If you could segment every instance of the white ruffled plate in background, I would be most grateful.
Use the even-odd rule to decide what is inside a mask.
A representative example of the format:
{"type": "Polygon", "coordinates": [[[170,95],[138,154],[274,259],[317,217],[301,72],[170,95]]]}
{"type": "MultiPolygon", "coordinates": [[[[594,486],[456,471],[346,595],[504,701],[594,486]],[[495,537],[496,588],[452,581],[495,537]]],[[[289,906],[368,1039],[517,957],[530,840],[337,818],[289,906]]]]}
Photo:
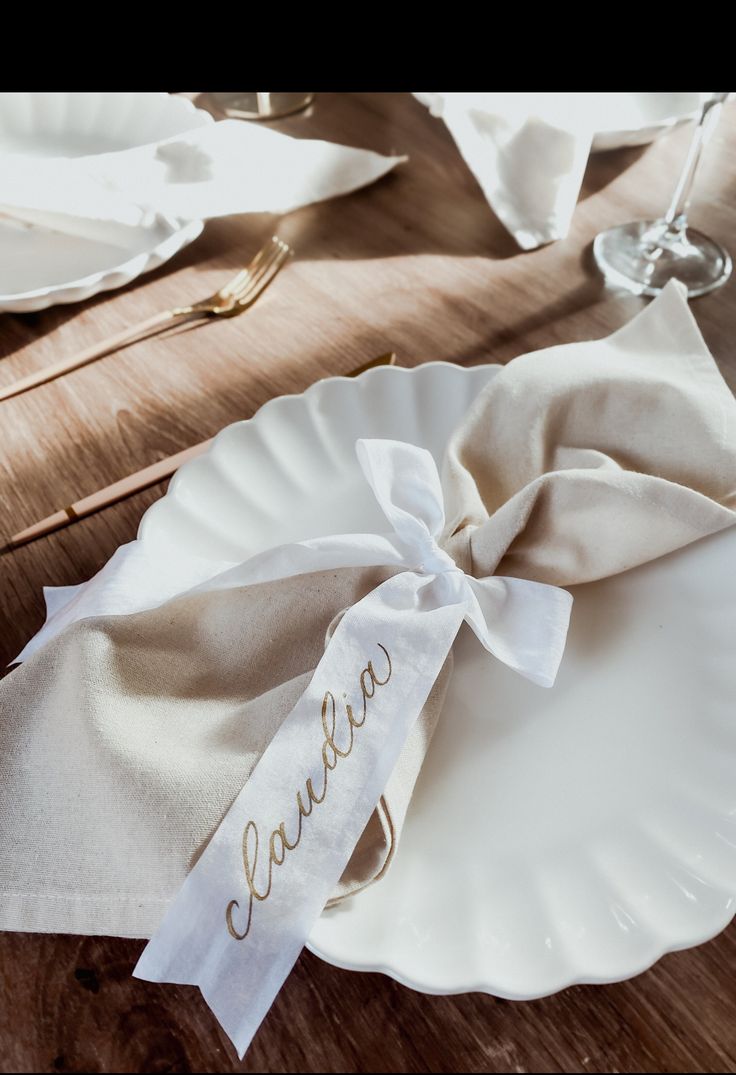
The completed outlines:
{"type": "MultiPolygon", "coordinates": [[[[161,219],[154,229],[137,232],[129,249],[62,234],[0,216],[0,241],[4,255],[0,261],[0,310],[19,312],[37,311],[56,304],[82,301],[99,292],[123,286],[141,274],[160,266],[200,234],[204,225],[199,220],[182,225],[161,219]]],[[[0,150],[42,157],[74,157],[122,150],[160,140],[214,121],[210,115],[182,97],[165,93],[13,93],[0,93],[0,150]]]]}
{"type": "Polygon", "coordinates": [[[697,118],[707,93],[600,93],[595,95],[599,100],[600,116],[598,120],[592,146],[593,152],[629,146],[645,145],[657,139],[682,123],[697,118]]]}

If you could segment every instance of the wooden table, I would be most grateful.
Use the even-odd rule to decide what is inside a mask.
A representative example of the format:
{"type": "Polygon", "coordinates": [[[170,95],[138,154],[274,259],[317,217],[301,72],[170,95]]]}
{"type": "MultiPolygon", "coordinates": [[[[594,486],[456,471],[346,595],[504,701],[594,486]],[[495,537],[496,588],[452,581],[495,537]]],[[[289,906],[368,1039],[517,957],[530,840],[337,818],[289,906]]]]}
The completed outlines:
{"type": "MultiPolygon", "coordinates": [[[[297,258],[260,303],[245,316],[135,346],[1,406],[0,495],[5,536],[74,499],[210,435],[280,393],[300,391],[320,376],[344,373],[372,356],[394,348],[406,366],[440,358],[463,363],[501,361],[550,344],[605,335],[626,322],[644,301],[605,290],[591,263],[591,241],[598,231],[617,222],[656,215],[665,205],[689,135],[685,129],[647,148],[611,152],[591,160],[569,238],[532,253],[521,254],[488,207],[442,124],[407,94],[320,94],[312,111],[277,124],[284,131],[410,155],[410,162],[365,191],[296,212],[278,223],[278,232],[296,246],[297,258]]],[[[736,1071],[736,928],[732,927],[696,950],[669,955],[631,982],[603,987],[577,986],[545,1000],[515,1004],[478,994],[444,998],[422,996],[381,975],[340,971],[303,954],[241,1064],[195,988],[150,985],[130,977],[143,943],[116,939],[0,934],[0,1071],[270,1071],[567,1071],[736,1071]]],[[[0,384],[165,308],[210,293],[248,259],[277,222],[255,215],[213,222],[199,240],[162,269],[122,290],[29,316],[0,315],[0,384]]],[[[119,544],[133,538],[143,511],[165,491],[161,485],[0,560],[1,664],[11,659],[43,621],[42,585],[80,582],[98,570],[119,544]]],[[[700,175],[692,221],[736,250],[736,106],[728,106],[700,175]]],[[[693,311],[729,385],[736,386],[736,280],[694,304],[693,311]]]]}

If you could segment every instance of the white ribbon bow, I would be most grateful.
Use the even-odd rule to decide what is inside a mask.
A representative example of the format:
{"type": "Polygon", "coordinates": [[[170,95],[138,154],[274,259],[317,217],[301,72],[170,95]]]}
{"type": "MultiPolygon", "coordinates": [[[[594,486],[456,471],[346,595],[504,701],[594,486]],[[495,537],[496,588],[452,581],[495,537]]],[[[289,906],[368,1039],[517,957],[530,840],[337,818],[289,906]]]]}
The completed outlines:
{"type": "Polygon", "coordinates": [[[356,449],[362,469],[394,532],[385,535],[353,534],[310,540],[270,550],[196,588],[200,590],[236,586],[343,566],[395,566],[402,569],[345,612],[306,691],[284,721],[179,892],[157,932],[144,951],[134,973],[147,980],[197,984],[242,1057],[336,885],[386,785],[412,725],[423,706],[464,619],[486,649],[502,661],[539,685],[552,686],[564,647],[573,597],[559,588],[520,579],[496,577],[477,579],[465,574],[436,542],[445,522],[439,473],[429,452],[406,443],[360,439],[356,449]]]}
{"type": "MultiPolygon", "coordinates": [[[[358,440],[356,450],[362,469],[395,534],[385,538],[398,555],[398,562],[418,576],[427,576],[428,589],[422,586],[424,604],[431,599],[439,605],[458,605],[464,608],[464,618],[485,648],[504,663],[535,683],[547,687],[553,685],[564,650],[573,596],[560,588],[521,579],[494,576],[478,579],[464,573],[436,541],[445,526],[443,495],[437,468],[429,452],[406,443],[380,440],[358,440]]],[[[397,562],[385,558],[384,563],[397,562]]]]}

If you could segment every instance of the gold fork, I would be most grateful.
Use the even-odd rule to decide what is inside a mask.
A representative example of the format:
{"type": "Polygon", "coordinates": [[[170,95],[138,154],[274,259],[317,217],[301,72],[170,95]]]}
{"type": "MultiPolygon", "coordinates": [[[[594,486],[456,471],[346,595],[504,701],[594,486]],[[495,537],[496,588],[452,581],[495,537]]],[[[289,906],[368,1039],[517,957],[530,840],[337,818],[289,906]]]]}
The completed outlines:
{"type": "Polygon", "coordinates": [[[0,401],[10,398],[65,374],[129,344],[188,322],[204,319],[236,316],[251,307],[273,280],[293,252],[286,242],[274,236],[258,252],[247,267],[211,296],[190,306],[174,308],[160,313],[76,354],[18,380],[0,390],[0,401]]]}

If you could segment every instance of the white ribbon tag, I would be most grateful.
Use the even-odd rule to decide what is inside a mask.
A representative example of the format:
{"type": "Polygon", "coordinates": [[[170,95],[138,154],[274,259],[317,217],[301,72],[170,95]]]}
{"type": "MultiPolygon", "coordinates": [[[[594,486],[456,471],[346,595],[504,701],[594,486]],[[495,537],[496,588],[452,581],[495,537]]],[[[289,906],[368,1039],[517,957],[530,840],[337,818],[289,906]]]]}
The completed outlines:
{"type": "Polygon", "coordinates": [[[440,480],[431,454],[412,445],[388,441],[358,441],[360,464],[395,532],[389,536],[346,535],[285,546],[258,557],[204,585],[210,588],[236,585],[347,564],[387,564],[405,567],[345,612],[305,693],[284,721],[168,910],[161,926],[144,951],[133,973],[142,979],[196,984],[242,1056],[299,954],[312,927],[332,893],[396,763],[411,726],[421,710],[464,619],[491,653],[535,682],[551,687],[563,652],[572,598],[565,590],[524,580],[494,577],[478,580],[464,574],[436,542],[445,522],[440,480]]]}
{"type": "Polygon", "coordinates": [[[436,679],[464,616],[462,604],[417,611],[416,577],[405,573],[390,579],[345,613],[307,690],[282,725],[182,887],[158,931],[145,950],[134,973],[148,980],[196,984],[242,1056],[302,949],[308,935],[330,897],[386,785],[411,727],[436,679]]]}

